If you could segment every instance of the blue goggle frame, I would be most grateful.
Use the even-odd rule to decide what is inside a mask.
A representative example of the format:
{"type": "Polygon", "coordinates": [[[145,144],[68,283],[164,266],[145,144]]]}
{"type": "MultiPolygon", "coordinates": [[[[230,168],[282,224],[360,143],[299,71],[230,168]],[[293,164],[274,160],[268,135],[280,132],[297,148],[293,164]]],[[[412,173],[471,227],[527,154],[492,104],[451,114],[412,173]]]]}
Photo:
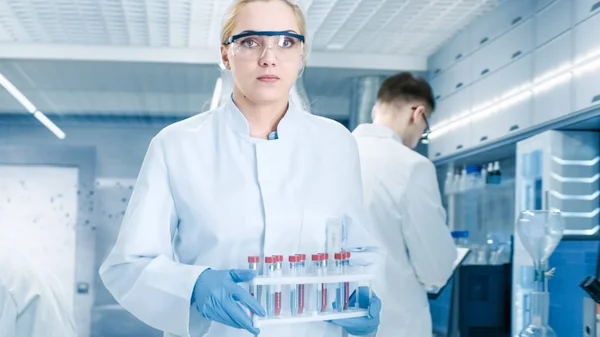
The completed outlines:
{"type": "Polygon", "coordinates": [[[305,42],[305,36],[297,34],[286,31],[249,31],[243,33],[232,36],[223,44],[228,45],[241,38],[252,36],[281,36],[279,35],[287,36],[295,38],[299,40],[303,43],[305,42]]]}

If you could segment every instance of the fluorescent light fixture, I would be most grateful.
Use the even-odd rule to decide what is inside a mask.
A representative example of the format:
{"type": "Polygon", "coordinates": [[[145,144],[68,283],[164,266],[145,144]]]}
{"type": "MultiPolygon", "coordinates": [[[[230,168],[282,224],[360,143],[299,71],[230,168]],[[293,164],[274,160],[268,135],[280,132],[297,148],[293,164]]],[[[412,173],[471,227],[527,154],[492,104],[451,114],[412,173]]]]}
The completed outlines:
{"type": "Polygon", "coordinates": [[[65,138],[66,137],[65,133],[41,112],[36,110],[33,114],[35,118],[39,121],[61,140],[65,138]]]}
{"type": "Polygon", "coordinates": [[[28,112],[33,113],[37,110],[35,106],[12,84],[9,80],[0,73],[0,83],[18,102],[25,107],[28,112]]]}
{"type": "Polygon", "coordinates": [[[222,88],[222,79],[223,78],[219,77],[216,82],[215,87],[212,98],[210,108],[210,110],[217,108],[220,100],[222,88]]]}
{"type": "Polygon", "coordinates": [[[36,107],[4,76],[0,72],[0,83],[20,104],[24,106],[27,111],[34,115],[35,118],[39,121],[55,135],[61,140],[65,138],[66,134],[40,111],[36,107]]]}
{"type": "Polygon", "coordinates": [[[517,87],[509,89],[501,95],[480,104],[468,111],[468,115],[464,112],[457,115],[441,121],[432,127],[429,139],[434,139],[447,132],[464,125],[471,121],[481,120],[503,109],[523,101],[527,99],[531,96],[551,89],[570,80],[573,75],[579,76],[600,69],[600,48],[599,48],[578,61],[575,65],[569,63],[561,65],[537,78],[531,83],[525,83],[517,87]]]}

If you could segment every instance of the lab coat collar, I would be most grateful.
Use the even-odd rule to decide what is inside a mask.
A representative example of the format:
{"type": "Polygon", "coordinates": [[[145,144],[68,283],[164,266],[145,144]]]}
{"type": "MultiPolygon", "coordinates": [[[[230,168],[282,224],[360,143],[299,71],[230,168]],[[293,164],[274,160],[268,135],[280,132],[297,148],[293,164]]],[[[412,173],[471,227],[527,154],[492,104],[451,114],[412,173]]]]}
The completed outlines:
{"type": "Polygon", "coordinates": [[[396,132],[389,128],[384,126],[368,123],[364,124],[360,124],[353,132],[354,135],[360,137],[364,137],[387,138],[391,138],[401,143],[402,143],[402,139],[400,137],[396,132]]]}
{"type": "MultiPolygon", "coordinates": [[[[232,94],[226,104],[226,112],[228,115],[228,122],[233,131],[243,137],[254,139],[250,137],[249,125],[247,120],[234,102],[232,94]]],[[[298,118],[299,111],[290,104],[288,104],[288,108],[284,116],[280,121],[277,127],[277,139],[285,139],[294,135],[298,127],[297,123],[293,122],[298,118]]]]}

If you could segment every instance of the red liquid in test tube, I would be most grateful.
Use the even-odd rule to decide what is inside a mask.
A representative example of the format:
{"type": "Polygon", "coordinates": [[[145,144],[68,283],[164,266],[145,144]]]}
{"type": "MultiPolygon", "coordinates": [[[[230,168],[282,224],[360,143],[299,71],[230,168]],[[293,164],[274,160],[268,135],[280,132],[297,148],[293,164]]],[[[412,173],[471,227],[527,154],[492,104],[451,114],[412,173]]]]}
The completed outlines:
{"type": "MultiPolygon", "coordinates": [[[[305,286],[304,284],[300,284],[299,286],[298,284],[298,313],[301,314],[303,313],[304,305],[304,294],[305,286]]],[[[306,254],[297,254],[298,259],[299,263],[299,274],[303,276],[305,272],[305,268],[306,254]]]]}
{"type": "MultiPolygon", "coordinates": [[[[281,286],[277,286],[275,294],[275,316],[280,316],[281,312],[282,303],[281,298],[281,286]]],[[[278,256],[274,256],[276,263],[276,273],[278,277],[282,276],[282,274],[283,256],[279,255],[278,256]]]]}
{"type": "MultiPolygon", "coordinates": [[[[328,297],[327,294],[327,284],[323,283],[321,285],[321,312],[326,312],[328,303],[327,302],[328,297]]],[[[328,253],[321,253],[319,257],[320,263],[322,269],[324,274],[326,274],[327,270],[328,253]]]]}

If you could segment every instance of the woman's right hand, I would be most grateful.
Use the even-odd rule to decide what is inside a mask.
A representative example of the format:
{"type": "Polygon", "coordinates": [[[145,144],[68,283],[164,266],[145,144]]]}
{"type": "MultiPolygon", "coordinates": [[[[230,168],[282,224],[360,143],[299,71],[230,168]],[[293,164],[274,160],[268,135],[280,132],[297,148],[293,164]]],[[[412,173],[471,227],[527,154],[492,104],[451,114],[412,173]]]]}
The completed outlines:
{"type": "Polygon", "coordinates": [[[249,292],[238,285],[237,283],[251,281],[257,274],[251,270],[216,270],[208,269],[201,273],[196,282],[193,292],[192,302],[203,317],[228,326],[240,329],[244,329],[255,335],[259,334],[260,330],[254,327],[251,319],[238,304],[238,302],[251,310],[255,314],[263,317],[267,314],[259,303],[249,292]]]}

